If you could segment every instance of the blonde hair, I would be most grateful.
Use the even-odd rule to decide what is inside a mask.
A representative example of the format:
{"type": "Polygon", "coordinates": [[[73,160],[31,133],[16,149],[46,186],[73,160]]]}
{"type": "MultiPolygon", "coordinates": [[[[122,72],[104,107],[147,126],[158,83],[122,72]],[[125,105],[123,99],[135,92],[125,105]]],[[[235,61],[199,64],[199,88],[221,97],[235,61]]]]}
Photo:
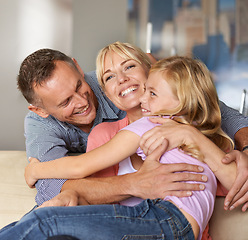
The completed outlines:
{"type": "MultiPolygon", "coordinates": [[[[169,111],[165,110],[155,114],[162,115],[168,115],[173,116],[183,114],[183,118],[173,117],[173,119],[179,122],[191,125],[195,127],[211,140],[224,151],[233,147],[233,141],[225,134],[221,128],[221,116],[217,92],[210,72],[205,65],[205,64],[198,60],[187,57],[174,56],[161,60],[154,64],[150,70],[150,73],[159,71],[170,85],[175,94],[178,98],[180,103],[176,108],[169,111]]],[[[200,154],[198,150],[195,146],[189,146],[181,145],[178,147],[189,153],[195,157],[199,158],[200,154]]]]}
{"type": "Polygon", "coordinates": [[[133,45],[128,43],[123,43],[118,41],[116,42],[108,45],[99,51],[96,61],[96,72],[98,81],[100,85],[104,88],[103,76],[104,72],[104,61],[107,54],[107,53],[111,51],[117,54],[125,60],[130,59],[132,59],[136,61],[140,64],[144,66],[144,67],[147,71],[147,74],[151,66],[151,61],[147,55],[139,48],[133,45]]]}

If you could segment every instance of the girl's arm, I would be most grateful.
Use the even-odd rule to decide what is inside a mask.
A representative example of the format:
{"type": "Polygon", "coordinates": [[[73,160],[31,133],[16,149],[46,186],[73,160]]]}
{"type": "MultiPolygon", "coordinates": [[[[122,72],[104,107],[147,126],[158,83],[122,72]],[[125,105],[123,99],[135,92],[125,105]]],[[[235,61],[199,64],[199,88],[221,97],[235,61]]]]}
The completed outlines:
{"type": "Polygon", "coordinates": [[[165,138],[168,140],[168,146],[167,150],[177,147],[179,144],[184,143],[187,145],[194,143],[198,146],[201,152],[204,156],[204,162],[208,165],[215,175],[225,188],[229,190],[233,183],[236,177],[236,163],[228,164],[223,164],[222,160],[226,154],[220,149],[210,140],[194,127],[187,125],[178,123],[170,119],[160,118],[149,118],[154,123],[158,123],[162,125],[156,127],[151,130],[146,132],[142,137],[140,142],[142,148],[146,155],[149,155],[154,149],[158,147],[165,138]],[[154,144],[149,144],[152,142],[154,144]]]}
{"type": "MultiPolygon", "coordinates": [[[[201,134],[196,138],[198,138],[200,150],[203,153],[204,157],[204,162],[208,165],[222,185],[228,190],[230,190],[236,178],[237,167],[235,162],[233,162],[227,165],[222,163],[222,159],[224,158],[225,154],[225,153],[210,140],[208,138],[201,134]]],[[[194,130],[198,131],[197,129],[194,130]]]]}
{"type": "Polygon", "coordinates": [[[51,161],[47,162],[30,161],[32,162],[25,168],[25,178],[27,183],[31,188],[38,179],[53,178],[65,178],[76,179],[85,177],[90,175],[96,172],[111,166],[118,163],[124,159],[134,154],[139,146],[140,136],[130,131],[124,130],[116,134],[110,141],[99,147],[93,150],[78,156],[71,156],[65,157],[51,161]]]}

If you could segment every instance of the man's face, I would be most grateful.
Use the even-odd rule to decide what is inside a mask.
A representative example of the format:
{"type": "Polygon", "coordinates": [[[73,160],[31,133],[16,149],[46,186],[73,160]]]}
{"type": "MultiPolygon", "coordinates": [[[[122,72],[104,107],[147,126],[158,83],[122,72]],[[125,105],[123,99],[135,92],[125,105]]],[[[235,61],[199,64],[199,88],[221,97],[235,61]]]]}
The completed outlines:
{"type": "MultiPolygon", "coordinates": [[[[49,79],[41,86],[34,87],[34,90],[37,96],[42,100],[42,104],[41,108],[45,114],[54,116],[54,117],[63,122],[71,123],[72,124],[87,132],[89,132],[95,118],[98,104],[97,100],[95,95],[89,86],[85,81],[82,75],[71,66],[66,63],[61,61],[57,61],[55,70],[51,78],[49,79]]],[[[45,117],[45,116],[38,113],[40,116],[45,117]]]]}

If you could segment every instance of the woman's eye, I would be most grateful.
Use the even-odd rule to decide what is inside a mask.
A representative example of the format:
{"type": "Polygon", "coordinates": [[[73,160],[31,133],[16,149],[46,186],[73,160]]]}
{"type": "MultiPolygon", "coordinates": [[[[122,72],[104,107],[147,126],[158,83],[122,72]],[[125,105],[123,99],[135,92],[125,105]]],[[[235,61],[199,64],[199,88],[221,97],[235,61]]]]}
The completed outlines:
{"type": "Polygon", "coordinates": [[[105,82],[109,81],[113,76],[109,76],[105,78],[104,81],[105,82]]]}
{"type": "Polygon", "coordinates": [[[150,92],[151,97],[152,96],[156,96],[157,95],[153,92],[150,92]]]}

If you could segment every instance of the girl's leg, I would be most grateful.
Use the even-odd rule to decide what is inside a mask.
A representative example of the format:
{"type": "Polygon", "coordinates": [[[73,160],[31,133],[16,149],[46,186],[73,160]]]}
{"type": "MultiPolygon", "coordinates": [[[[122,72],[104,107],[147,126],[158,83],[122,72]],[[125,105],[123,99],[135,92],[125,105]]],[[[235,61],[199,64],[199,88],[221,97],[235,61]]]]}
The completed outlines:
{"type": "MultiPolygon", "coordinates": [[[[29,240],[37,239],[42,240],[52,236],[63,235],[67,235],[75,237],[79,239],[96,239],[100,240],[113,239],[165,239],[165,231],[168,236],[173,236],[178,232],[175,228],[175,224],[171,227],[167,227],[166,222],[171,221],[171,214],[169,214],[161,207],[157,208],[155,201],[146,200],[134,207],[129,207],[117,205],[99,205],[68,207],[50,207],[38,209],[28,215],[12,228],[2,232],[0,235],[0,239],[22,239],[29,240]]],[[[176,239],[195,239],[193,238],[179,238],[176,239]]],[[[175,239],[174,237],[166,239],[175,239]]]]}

